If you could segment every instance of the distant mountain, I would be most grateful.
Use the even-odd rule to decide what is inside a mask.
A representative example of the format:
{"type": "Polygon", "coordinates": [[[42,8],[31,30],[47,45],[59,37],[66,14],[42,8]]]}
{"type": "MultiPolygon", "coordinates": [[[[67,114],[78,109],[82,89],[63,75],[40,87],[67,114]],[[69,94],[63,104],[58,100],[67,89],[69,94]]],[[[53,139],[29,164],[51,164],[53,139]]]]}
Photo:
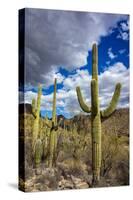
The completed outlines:
{"type": "MultiPolygon", "coordinates": [[[[119,135],[124,135],[129,136],[129,108],[124,108],[122,109],[118,109],[109,117],[105,119],[102,119],[102,130],[108,134],[111,134],[116,133],[119,135]]],[[[70,119],[66,119],[63,115],[58,115],[57,118],[58,123],[60,121],[60,126],[69,130],[70,130],[76,127],[77,130],[82,132],[82,130],[86,129],[86,132],[91,133],[91,117],[90,115],[86,115],[80,114],[81,115],[77,115],[70,119]],[[63,120],[60,120],[61,118],[63,120]]],[[[27,104],[19,104],[19,110],[20,114],[23,114],[24,112],[28,114],[32,114],[32,109],[31,104],[25,103],[27,104]]]]}
{"type": "MultiPolygon", "coordinates": [[[[19,103],[19,113],[21,114],[25,113],[30,114],[32,114],[32,108],[31,104],[27,103],[23,104],[25,103],[21,103],[20,105],[19,103]]],[[[58,115],[57,117],[57,121],[59,121],[61,118],[64,122],[65,118],[63,115],[62,115],[58,115]]]]}
{"type": "Polygon", "coordinates": [[[111,132],[112,132],[116,133],[115,132],[119,135],[124,135],[129,136],[129,108],[122,108],[124,109],[119,109],[114,112],[110,117],[104,120],[103,121],[102,123],[103,127],[106,131],[107,132],[111,134],[111,132]]]}
{"type": "MultiPolygon", "coordinates": [[[[119,135],[124,135],[129,136],[129,108],[122,108],[124,109],[119,109],[114,112],[111,116],[105,119],[102,119],[102,128],[103,132],[105,132],[109,134],[117,133],[119,135]]],[[[85,132],[91,133],[91,116],[89,115],[85,115],[82,114],[75,116],[71,119],[64,119],[64,123],[67,129],[71,129],[72,128],[77,127],[78,130],[81,131],[84,129],[87,131],[85,132]]]]}
{"type": "Polygon", "coordinates": [[[19,113],[21,114],[25,113],[30,114],[32,113],[32,108],[31,104],[25,103],[26,104],[22,103],[20,104],[19,105],[19,113]]]}
{"type": "Polygon", "coordinates": [[[65,118],[63,115],[58,115],[57,117],[57,121],[63,120],[64,122],[65,118]]]}

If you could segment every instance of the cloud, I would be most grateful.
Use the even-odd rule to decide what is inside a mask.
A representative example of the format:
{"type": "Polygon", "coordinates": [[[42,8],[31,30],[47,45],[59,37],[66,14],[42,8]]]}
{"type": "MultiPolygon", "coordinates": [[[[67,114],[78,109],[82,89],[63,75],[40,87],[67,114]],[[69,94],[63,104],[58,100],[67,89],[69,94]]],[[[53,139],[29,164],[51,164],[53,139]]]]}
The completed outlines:
{"type": "Polygon", "coordinates": [[[106,61],[107,66],[109,66],[111,62],[112,61],[106,61]]]}
{"type": "Polygon", "coordinates": [[[120,23],[119,32],[119,34],[117,36],[118,39],[127,40],[129,40],[129,21],[125,22],[120,23]]]}
{"type": "Polygon", "coordinates": [[[126,51],[126,49],[123,49],[119,50],[120,55],[121,54],[124,54],[126,51]]]}
{"type": "Polygon", "coordinates": [[[99,43],[102,36],[108,35],[113,27],[116,26],[117,22],[124,19],[128,19],[126,15],[114,14],[106,14],[82,12],[62,11],[49,10],[39,9],[26,9],[25,14],[26,19],[25,22],[25,78],[26,84],[36,85],[41,82],[47,84],[48,81],[49,85],[51,82],[48,76],[53,73],[53,69],[55,74],[59,72],[59,67],[63,67],[69,71],[76,69],[86,64],[87,61],[86,58],[88,54],[88,50],[90,50],[93,42],[99,43]]]}
{"type": "Polygon", "coordinates": [[[62,73],[56,72],[56,67],[55,69],[53,65],[53,69],[52,67],[51,71],[44,75],[43,73],[42,75],[40,76],[44,78],[44,86],[47,87],[54,84],[53,83],[53,82],[56,77],[58,81],[58,84],[63,82],[63,81],[65,77],[61,74],[62,73]]]}
{"type": "Polygon", "coordinates": [[[118,55],[116,55],[112,52],[112,48],[109,48],[108,51],[108,55],[111,60],[115,59],[117,56],[118,55]]]}
{"type": "MultiPolygon", "coordinates": [[[[99,75],[99,96],[101,109],[103,109],[107,107],[113,95],[115,89],[115,85],[119,82],[121,82],[122,85],[122,89],[119,104],[118,102],[118,107],[125,107],[129,106],[129,71],[123,63],[119,62],[118,62],[113,65],[107,68],[104,72],[99,75]]],[[[91,75],[83,70],[79,70],[81,71],[73,77],[69,77],[69,85],[73,86],[73,90],[72,87],[70,87],[73,92],[73,97],[72,95],[68,93],[68,95],[66,99],[66,109],[68,109],[70,111],[71,115],[76,114],[81,112],[81,109],[78,103],[76,94],[75,90],[76,86],[80,86],[85,100],[90,106],[91,102],[91,98],[90,87],[91,75]],[[80,74],[84,74],[83,78],[82,76],[81,78],[80,74]]],[[[67,79],[64,83],[64,88],[68,88],[67,79]]]]}
{"type": "MultiPolygon", "coordinates": [[[[88,71],[89,70],[77,69],[75,74],[71,75],[70,75],[65,79],[63,81],[63,87],[62,89],[58,89],[57,94],[57,106],[60,112],[66,116],[71,117],[78,114],[82,112],[83,113],[85,114],[81,109],[78,102],[76,92],[76,87],[80,85],[85,102],[90,105],[91,103],[91,95],[90,88],[91,76],[88,71]]],[[[122,85],[122,89],[121,93],[120,100],[117,107],[125,107],[129,106],[129,70],[123,63],[119,62],[118,62],[113,65],[108,67],[105,71],[99,74],[99,95],[100,105],[101,109],[102,109],[106,108],[111,100],[113,94],[115,89],[115,86],[119,81],[122,85]]],[[[42,95],[41,104],[41,109],[47,111],[51,111],[52,107],[53,93],[46,95],[42,95]]],[[[25,101],[31,103],[33,97],[36,97],[37,94],[33,92],[29,91],[27,91],[24,96],[25,96],[25,101]]]]}
{"type": "Polygon", "coordinates": [[[129,40],[129,34],[126,32],[121,32],[120,30],[120,34],[116,37],[123,40],[129,40]]]}
{"type": "Polygon", "coordinates": [[[122,89],[119,104],[118,102],[118,107],[127,107],[125,106],[129,105],[129,71],[123,63],[119,62],[116,63],[108,68],[107,70],[100,74],[99,79],[100,88],[99,92],[100,92],[101,103],[101,107],[106,107],[109,103],[112,97],[115,87],[115,85],[119,82],[121,83],[122,87],[122,89]]]}
{"type": "Polygon", "coordinates": [[[19,91],[19,103],[30,103],[31,104],[32,103],[32,99],[35,98],[36,100],[37,96],[37,93],[31,91],[27,91],[25,92],[19,91]]]}
{"type": "Polygon", "coordinates": [[[120,25],[122,30],[124,31],[128,31],[129,29],[129,21],[125,22],[121,22],[120,25]]]}

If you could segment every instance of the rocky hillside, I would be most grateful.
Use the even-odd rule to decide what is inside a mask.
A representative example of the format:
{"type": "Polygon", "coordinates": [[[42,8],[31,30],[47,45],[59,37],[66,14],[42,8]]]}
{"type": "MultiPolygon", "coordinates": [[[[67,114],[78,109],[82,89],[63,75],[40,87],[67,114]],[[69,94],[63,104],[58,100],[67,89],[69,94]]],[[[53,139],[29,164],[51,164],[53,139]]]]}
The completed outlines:
{"type": "MultiPolygon", "coordinates": [[[[34,160],[32,154],[32,130],[34,119],[33,115],[31,113],[31,104],[22,105],[18,108],[20,108],[19,123],[19,162],[20,170],[19,168],[20,178],[20,186],[23,190],[28,191],[43,191],[56,190],[75,189],[88,188],[92,186],[92,157],[91,128],[91,120],[90,116],[84,115],[78,115],[70,119],[66,119],[61,115],[58,116],[59,127],[57,133],[56,167],[53,170],[49,169],[47,165],[49,148],[49,129],[46,129],[46,119],[41,117],[39,124],[39,132],[43,142],[43,150],[41,164],[35,169],[34,160]]],[[[101,176],[101,180],[98,187],[128,185],[129,183],[129,113],[129,109],[119,109],[114,112],[109,118],[102,120],[102,159],[101,176]]]]}
{"type": "MultiPolygon", "coordinates": [[[[104,131],[109,134],[116,133],[119,135],[124,135],[129,136],[129,109],[127,108],[122,108],[124,109],[119,109],[114,112],[109,118],[103,119],[102,120],[102,127],[103,131],[104,131]]],[[[70,128],[76,126],[79,131],[83,131],[81,130],[85,129],[87,133],[88,131],[90,134],[91,130],[91,117],[86,115],[78,115],[71,119],[63,119],[64,121],[64,125],[65,125],[67,129],[72,129],[70,128]]]]}
{"type": "Polygon", "coordinates": [[[21,114],[25,113],[30,114],[32,113],[32,109],[31,104],[25,103],[26,104],[21,103],[20,105],[19,103],[19,113],[21,114]]]}
{"type": "MultiPolygon", "coordinates": [[[[122,108],[124,109],[119,109],[114,112],[109,118],[103,119],[102,120],[102,129],[105,133],[110,134],[114,133],[113,134],[117,133],[118,135],[122,135],[129,136],[129,108],[122,108]]],[[[76,127],[77,130],[83,132],[81,131],[86,130],[86,132],[91,133],[91,117],[88,115],[83,115],[79,114],[81,115],[77,115],[70,119],[66,119],[63,115],[58,115],[58,121],[60,121],[60,126],[63,128],[67,128],[65,129],[70,130],[76,127]]],[[[22,114],[24,112],[28,114],[31,114],[32,111],[31,106],[30,104],[20,104],[19,107],[20,114],[22,114]]]]}

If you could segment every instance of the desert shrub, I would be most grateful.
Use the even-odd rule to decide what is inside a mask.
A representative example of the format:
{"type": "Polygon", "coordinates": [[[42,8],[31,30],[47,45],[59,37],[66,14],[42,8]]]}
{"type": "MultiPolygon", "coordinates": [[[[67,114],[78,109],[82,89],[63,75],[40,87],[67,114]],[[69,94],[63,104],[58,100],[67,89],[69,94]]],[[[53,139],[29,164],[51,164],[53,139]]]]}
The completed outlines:
{"type": "Polygon", "coordinates": [[[116,156],[118,152],[118,140],[117,136],[114,135],[102,134],[102,168],[101,172],[102,176],[107,176],[110,170],[111,170],[116,158],[116,156]]]}
{"type": "Polygon", "coordinates": [[[62,151],[64,151],[66,155],[66,158],[71,158],[76,161],[78,160],[82,160],[83,161],[85,153],[86,153],[88,146],[89,139],[88,138],[88,134],[86,135],[87,134],[83,134],[77,133],[79,132],[75,129],[71,131],[66,131],[63,133],[62,146],[62,151]]]}
{"type": "Polygon", "coordinates": [[[128,185],[129,183],[129,150],[128,137],[124,136],[122,136],[118,139],[120,140],[119,146],[119,150],[116,157],[116,163],[115,167],[116,171],[116,176],[115,176],[117,180],[118,184],[123,185],[128,185]]]}
{"type": "Polygon", "coordinates": [[[87,170],[87,165],[81,161],[79,160],[75,160],[71,158],[69,158],[65,160],[61,163],[58,163],[58,167],[59,171],[62,171],[62,174],[66,176],[67,178],[67,175],[74,175],[80,177],[85,176],[83,175],[88,173],[87,170]]]}
{"type": "Polygon", "coordinates": [[[128,184],[129,174],[129,162],[128,164],[129,156],[128,141],[128,137],[126,136],[120,136],[122,137],[113,134],[108,135],[103,134],[102,137],[102,167],[101,174],[102,176],[110,179],[111,181],[112,179],[112,184],[110,185],[123,185],[128,184]]]}

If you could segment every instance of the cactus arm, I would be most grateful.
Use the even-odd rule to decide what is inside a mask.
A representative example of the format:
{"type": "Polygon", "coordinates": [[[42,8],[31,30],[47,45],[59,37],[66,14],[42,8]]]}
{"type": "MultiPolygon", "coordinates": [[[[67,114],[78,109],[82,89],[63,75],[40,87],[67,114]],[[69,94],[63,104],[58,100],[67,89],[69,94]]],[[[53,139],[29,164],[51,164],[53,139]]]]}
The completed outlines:
{"type": "Polygon", "coordinates": [[[51,120],[48,119],[47,113],[46,112],[45,122],[45,126],[46,124],[47,128],[51,128],[52,127],[52,123],[51,120]]]}
{"type": "Polygon", "coordinates": [[[91,112],[91,108],[88,106],[86,104],[83,99],[82,94],[80,88],[81,87],[77,87],[76,89],[77,93],[78,101],[80,105],[80,106],[84,112],[90,113],[91,112]]]}
{"type": "Polygon", "coordinates": [[[94,79],[92,79],[91,82],[91,95],[92,105],[93,111],[92,109],[93,113],[91,114],[96,115],[98,111],[98,88],[97,81],[94,79]]]}
{"type": "Polygon", "coordinates": [[[38,117],[36,116],[40,114],[41,97],[42,93],[42,87],[40,84],[39,86],[37,99],[37,103],[36,101],[33,97],[32,102],[32,113],[35,118],[38,117]]]}
{"type": "Polygon", "coordinates": [[[49,123],[50,122],[45,122],[45,124],[48,128],[52,128],[52,123],[51,122],[49,123]]]}
{"type": "Polygon", "coordinates": [[[33,97],[32,102],[32,113],[35,118],[36,118],[36,101],[33,97]]]}
{"type": "Polygon", "coordinates": [[[101,117],[107,117],[112,114],[115,110],[120,96],[121,89],[121,85],[122,84],[118,83],[115,88],[115,92],[114,93],[111,101],[109,105],[105,110],[101,111],[101,117]]]}

